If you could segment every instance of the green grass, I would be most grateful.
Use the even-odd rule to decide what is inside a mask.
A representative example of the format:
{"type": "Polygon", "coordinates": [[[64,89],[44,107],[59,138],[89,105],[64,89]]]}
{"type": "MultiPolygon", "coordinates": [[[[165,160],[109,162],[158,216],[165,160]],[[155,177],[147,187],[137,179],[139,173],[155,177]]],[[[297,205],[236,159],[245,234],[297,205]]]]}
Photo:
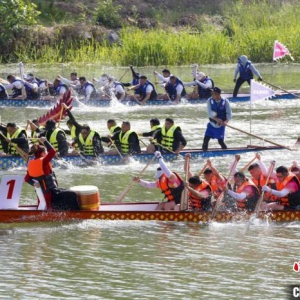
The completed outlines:
{"type": "Polygon", "coordinates": [[[218,29],[210,24],[201,24],[201,32],[192,35],[189,28],[179,31],[172,29],[151,29],[147,31],[132,27],[120,30],[121,44],[111,46],[107,44],[101,45],[94,40],[78,41],[57,41],[56,43],[38,48],[28,45],[17,46],[12,56],[15,61],[48,63],[59,62],[97,62],[109,65],[121,65],[125,66],[132,64],[137,66],[158,65],[183,65],[198,62],[203,64],[231,63],[236,61],[239,55],[245,54],[254,62],[272,62],[272,57],[274,40],[278,40],[287,46],[297,62],[300,58],[300,49],[298,43],[300,32],[300,25],[299,20],[300,8],[299,4],[271,7],[267,1],[258,1],[246,8],[239,2],[227,8],[223,13],[223,29],[218,29]]]}

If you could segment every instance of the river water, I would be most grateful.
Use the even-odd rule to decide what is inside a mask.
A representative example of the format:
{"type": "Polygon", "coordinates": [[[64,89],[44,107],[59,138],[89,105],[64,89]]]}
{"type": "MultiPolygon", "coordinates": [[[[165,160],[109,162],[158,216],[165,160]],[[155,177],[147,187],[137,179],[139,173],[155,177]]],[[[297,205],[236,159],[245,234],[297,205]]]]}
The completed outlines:
{"type": "MultiPolygon", "coordinates": [[[[0,273],[0,299],[221,299],[287,299],[286,287],[290,284],[299,284],[300,274],[293,272],[293,263],[299,260],[299,223],[285,224],[271,224],[263,222],[248,226],[244,223],[238,224],[221,224],[213,223],[209,225],[176,223],[128,221],[85,221],[80,223],[30,224],[0,224],[0,249],[2,265],[0,273]]],[[[167,107],[134,107],[116,106],[104,108],[74,108],[73,113],[80,123],[85,122],[102,134],[107,134],[106,123],[107,118],[115,118],[119,124],[124,120],[130,120],[134,130],[140,132],[149,130],[149,120],[156,116],[162,121],[167,117],[172,117],[181,128],[188,141],[189,148],[200,148],[207,121],[205,104],[167,107]]],[[[284,145],[293,147],[300,133],[298,100],[262,101],[252,104],[246,103],[231,104],[233,111],[232,126],[284,145]]],[[[133,161],[124,167],[101,165],[86,168],[72,167],[55,170],[61,187],[67,187],[84,184],[99,186],[101,201],[113,201],[130,182],[133,176],[139,173],[144,165],[133,161]]],[[[55,66],[25,66],[25,69],[43,77],[52,78],[58,73],[66,77],[74,70],[88,78],[97,77],[106,71],[120,79],[126,69],[115,69],[91,65],[85,66],[59,65],[55,66]]],[[[299,65],[262,65],[258,66],[265,80],[286,89],[298,89],[299,65]]],[[[226,66],[205,66],[201,69],[215,80],[216,85],[227,91],[232,91],[234,65],[226,66]]],[[[34,108],[0,108],[2,122],[14,121],[22,126],[28,118],[39,116],[46,110],[34,108]]],[[[277,166],[282,165],[290,166],[293,160],[300,160],[299,151],[296,147],[294,151],[282,150],[261,153],[266,165],[274,158],[277,166]]],[[[228,146],[268,145],[264,142],[228,128],[226,142],[228,146]]],[[[162,199],[162,194],[157,190],[147,190],[134,185],[125,201],[149,201],[162,199]]],[[[233,156],[213,158],[213,165],[226,174],[233,156]]],[[[21,204],[35,203],[34,192],[30,186],[23,186],[21,204]]],[[[179,74],[184,81],[191,80],[191,67],[171,68],[173,74],[179,74]]],[[[179,158],[176,162],[169,164],[171,169],[183,174],[183,160],[179,158]]],[[[151,165],[144,174],[145,180],[153,180],[157,165],[151,165]]],[[[192,160],[191,171],[198,172],[204,164],[205,160],[192,160]]],[[[16,66],[2,66],[1,77],[18,70],[16,66]]],[[[239,165],[241,169],[255,154],[251,153],[242,155],[239,165]]],[[[25,174],[25,169],[16,169],[9,171],[1,171],[0,174],[25,174]]],[[[155,68],[139,69],[140,73],[146,73],[151,80],[152,72],[155,68]]],[[[218,147],[217,141],[210,141],[210,147],[218,147]]],[[[129,71],[122,81],[130,81],[129,71]]],[[[250,90],[245,86],[244,91],[250,90]]]]}

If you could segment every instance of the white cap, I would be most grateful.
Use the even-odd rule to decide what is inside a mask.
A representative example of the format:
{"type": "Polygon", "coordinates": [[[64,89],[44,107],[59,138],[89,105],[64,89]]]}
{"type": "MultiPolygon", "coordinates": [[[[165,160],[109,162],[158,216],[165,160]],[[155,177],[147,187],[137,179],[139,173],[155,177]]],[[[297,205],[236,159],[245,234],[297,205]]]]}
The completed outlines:
{"type": "Polygon", "coordinates": [[[205,75],[206,77],[205,73],[201,72],[197,73],[197,79],[201,80],[205,75]]]}

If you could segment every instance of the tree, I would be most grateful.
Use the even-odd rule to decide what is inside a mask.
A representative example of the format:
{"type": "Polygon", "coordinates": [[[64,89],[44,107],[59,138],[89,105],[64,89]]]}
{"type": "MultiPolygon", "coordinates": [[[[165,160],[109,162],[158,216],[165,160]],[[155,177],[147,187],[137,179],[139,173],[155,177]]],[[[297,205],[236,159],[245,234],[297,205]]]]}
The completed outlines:
{"type": "Polygon", "coordinates": [[[24,26],[29,25],[33,25],[37,23],[37,18],[40,13],[36,8],[35,4],[25,0],[0,0],[0,42],[7,42],[12,39],[13,33],[18,31],[24,26]]]}

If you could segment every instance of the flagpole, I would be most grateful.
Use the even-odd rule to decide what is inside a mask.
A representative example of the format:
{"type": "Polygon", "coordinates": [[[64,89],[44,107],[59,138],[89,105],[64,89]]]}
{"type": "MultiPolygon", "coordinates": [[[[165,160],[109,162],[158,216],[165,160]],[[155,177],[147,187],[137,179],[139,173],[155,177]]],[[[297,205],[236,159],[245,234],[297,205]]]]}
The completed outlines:
{"type": "MultiPolygon", "coordinates": [[[[253,79],[251,79],[250,84],[250,132],[252,135],[252,98],[251,87],[253,79]]],[[[251,134],[250,137],[250,146],[252,143],[251,134]]]]}

